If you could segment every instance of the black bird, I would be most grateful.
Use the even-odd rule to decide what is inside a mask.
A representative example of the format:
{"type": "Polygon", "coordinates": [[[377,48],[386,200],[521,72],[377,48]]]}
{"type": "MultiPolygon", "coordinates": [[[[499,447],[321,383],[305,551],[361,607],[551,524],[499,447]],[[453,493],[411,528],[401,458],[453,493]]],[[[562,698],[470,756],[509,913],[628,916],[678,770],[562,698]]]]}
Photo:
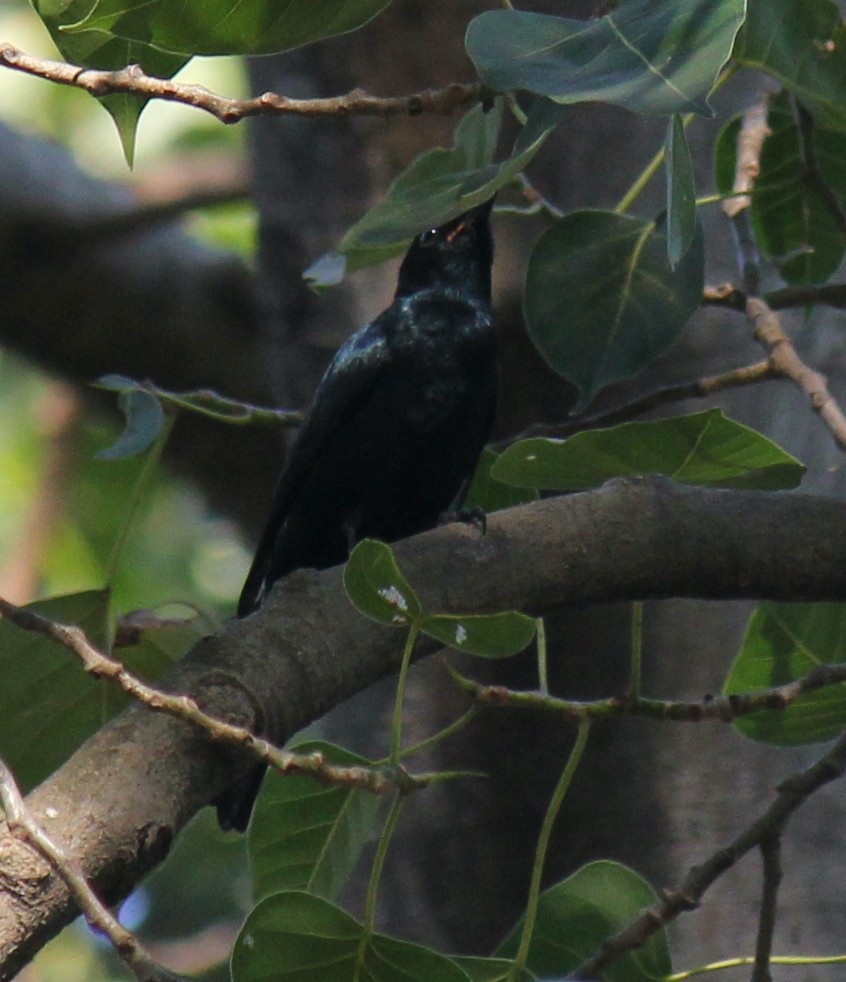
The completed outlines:
{"type": "MultiPolygon", "coordinates": [[[[374,321],[351,336],[337,352],[321,382],[282,472],[268,520],[237,607],[240,618],[258,609],[275,581],[296,568],[327,568],[345,561],[357,541],[368,536],[390,542],[433,528],[443,514],[459,507],[493,422],[498,384],[497,348],[490,308],[493,243],[488,221],[492,199],[449,222],[416,236],[401,265],[395,299],[374,321]]],[[[264,769],[263,765],[217,800],[220,826],[245,830],[264,769]]]]}

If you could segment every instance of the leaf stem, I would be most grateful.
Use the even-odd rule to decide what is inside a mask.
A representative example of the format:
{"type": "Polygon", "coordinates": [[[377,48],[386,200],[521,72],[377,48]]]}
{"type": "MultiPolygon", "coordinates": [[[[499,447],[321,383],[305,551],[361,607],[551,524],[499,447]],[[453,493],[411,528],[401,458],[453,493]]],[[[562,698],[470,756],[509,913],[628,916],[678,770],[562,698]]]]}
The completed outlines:
{"type": "Polygon", "coordinates": [[[552,831],[563,801],[567,793],[586,746],[591,726],[590,720],[584,719],[579,724],[576,740],[561,776],[552,796],[544,818],[538,839],[532,873],[523,928],[518,950],[508,976],[508,982],[517,982],[525,968],[537,919],[543,870],[552,831]]]}
{"type": "Polygon", "coordinates": [[[536,618],[536,638],[538,670],[539,689],[542,695],[546,697],[549,693],[548,678],[547,643],[545,627],[543,618],[536,618]]]}
{"type": "Polygon", "coordinates": [[[629,690],[631,697],[637,699],[641,697],[642,666],[643,603],[637,600],[632,606],[631,645],[631,664],[629,690]]]}
{"type": "MultiPolygon", "coordinates": [[[[698,975],[740,967],[752,966],[755,960],[753,956],[743,956],[727,959],[704,965],[663,977],[659,982],[683,982],[698,975]]],[[[770,963],[781,965],[812,965],[841,964],[846,963],[846,955],[834,956],[770,956],[770,963]]]]}
{"type": "Polygon", "coordinates": [[[148,492],[156,473],[161,456],[175,422],[175,413],[165,409],[164,420],[159,434],[147,453],[132,490],[128,507],[125,517],[111,552],[106,569],[105,590],[111,590],[131,531],[134,525],[141,504],[148,492]]]}
{"type": "Polygon", "coordinates": [[[391,841],[405,801],[405,794],[397,793],[394,797],[377,849],[368,886],[363,923],[363,935],[358,949],[353,979],[358,980],[363,977],[364,962],[369,944],[374,932],[375,918],[378,889],[388,850],[391,841]]]}
{"type": "Polygon", "coordinates": [[[403,652],[397,685],[396,699],[393,717],[390,758],[390,766],[394,767],[398,765],[401,755],[403,707],[412,652],[420,632],[420,625],[415,621],[410,627],[403,652]]]}
{"type": "Polygon", "coordinates": [[[452,723],[415,745],[401,750],[399,755],[401,759],[405,759],[433,746],[457,732],[469,723],[480,713],[481,709],[480,705],[474,704],[463,714],[452,723]]]}

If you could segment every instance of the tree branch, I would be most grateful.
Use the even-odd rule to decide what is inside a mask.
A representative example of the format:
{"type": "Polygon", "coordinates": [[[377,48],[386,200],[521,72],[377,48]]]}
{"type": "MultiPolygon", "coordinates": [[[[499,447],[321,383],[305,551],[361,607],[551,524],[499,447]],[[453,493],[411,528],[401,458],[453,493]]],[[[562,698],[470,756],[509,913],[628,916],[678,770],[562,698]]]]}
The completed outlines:
{"type": "MultiPolygon", "coordinates": [[[[597,491],[546,500],[489,516],[487,535],[462,525],[445,526],[396,545],[397,559],[429,612],[478,613],[517,608],[536,615],[569,606],[653,597],[762,598],[789,600],[846,600],[846,503],[812,496],[704,489],[679,485],[663,479],[615,480],[597,491]]],[[[365,686],[397,668],[404,633],[366,620],[345,599],[340,568],[322,572],[300,571],[279,582],[259,612],[200,642],[158,685],[165,692],[191,695],[208,715],[249,728],[277,744],[365,686]]],[[[106,903],[119,899],[166,856],[174,837],[196,811],[218,796],[252,761],[211,741],[191,725],[136,705],[104,727],[28,798],[28,806],[39,822],[50,814],[49,828],[106,903]]],[[[0,979],[9,978],[78,911],[62,880],[34,866],[31,854],[0,826],[0,979]]]]}
{"type": "Polygon", "coordinates": [[[400,115],[413,116],[428,113],[448,115],[457,109],[491,98],[493,93],[480,83],[455,83],[439,89],[431,89],[401,97],[377,97],[359,89],[331,98],[296,99],[270,92],[246,99],[237,99],[216,95],[201,85],[181,83],[148,75],[137,64],[118,70],[100,70],[29,55],[6,42],[0,44],[0,65],[57,83],[82,89],[98,97],[119,93],[124,93],[176,102],[206,111],[225,124],[235,123],[249,116],[264,115],[290,115],[312,117],[360,115],[387,117],[400,115]]]}
{"type": "Polygon", "coordinates": [[[795,811],[823,786],[843,776],[846,769],[846,733],[838,739],[833,748],[805,770],[792,776],[779,787],[777,797],[766,811],[728,845],[712,854],[704,863],[691,869],[681,884],[675,889],[666,891],[658,903],[642,911],[635,920],[615,936],[603,943],[599,952],[580,966],[569,978],[581,980],[597,979],[625,952],[641,947],[651,936],[681,914],[695,909],[710,886],[748,852],[780,834],[795,811]]]}
{"type": "Polygon", "coordinates": [[[174,982],[179,978],[155,963],[134,935],[121,925],[117,919],[100,901],[74,863],[65,856],[62,850],[35,820],[24,802],[13,776],[6,764],[0,759],[0,799],[9,829],[34,848],[48,863],[65,884],[91,927],[109,939],[118,954],[140,982],[174,982]]]}

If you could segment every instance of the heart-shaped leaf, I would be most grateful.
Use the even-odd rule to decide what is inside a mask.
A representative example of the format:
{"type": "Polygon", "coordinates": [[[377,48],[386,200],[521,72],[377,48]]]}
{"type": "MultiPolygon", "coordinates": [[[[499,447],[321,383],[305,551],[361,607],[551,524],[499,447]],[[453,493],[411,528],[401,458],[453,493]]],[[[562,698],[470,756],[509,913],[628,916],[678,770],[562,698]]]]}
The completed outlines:
{"type": "Polygon", "coordinates": [[[453,648],[487,658],[499,658],[508,657],[525,649],[535,635],[536,623],[534,619],[518,612],[511,611],[487,615],[472,615],[462,616],[434,615],[426,616],[422,622],[422,631],[453,648]]]}
{"type": "Polygon", "coordinates": [[[625,215],[593,209],[569,213],[546,232],[534,247],[527,272],[524,308],[529,333],[536,347],[553,369],[575,384],[582,393],[574,412],[582,411],[600,388],[634,375],[671,345],[702,300],[704,257],[701,229],[675,269],[669,268],[667,239],[654,225],[625,215]]]}
{"type": "MultiPolygon", "coordinates": [[[[628,924],[645,908],[654,905],[658,898],[648,883],[634,871],[618,863],[600,861],[588,864],[566,879],[545,891],[540,898],[537,920],[526,965],[533,978],[563,978],[600,949],[601,944],[628,924]]],[[[662,927],[644,945],[620,957],[603,977],[616,982],[653,982],[670,974],[672,967],[666,932],[662,927]]],[[[522,919],[496,952],[499,957],[508,958],[516,955],[522,932],[522,919]]]]}
{"type": "Polygon", "coordinates": [[[281,5],[272,0],[147,0],[141,4],[133,0],[98,0],[69,30],[96,32],[136,42],[140,41],[170,51],[207,55],[264,54],[285,51],[319,40],[350,32],[362,26],[388,6],[391,0],[291,0],[281,5]]]}
{"type": "Polygon", "coordinates": [[[364,979],[377,982],[470,982],[470,977],[452,960],[428,948],[377,934],[366,936],[362,925],[340,908],[321,898],[302,892],[281,892],[267,897],[249,914],[234,947],[231,966],[233,982],[267,982],[270,978],[282,982],[358,982],[364,979]]]}
{"type": "MultiPolygon", "coordinates": [[[[360,789],[326,785],[307,775],[283,775],[272,771],[266,777],[256,804],[249,832],[249,847],[255,895],[260,898],[282,890],[303,890],[328,898],[335,897],[346,881],[374,829],[381,803],[378,797],[360,789]]],[[[312,741],[295,747],[297,754],[322,753],[330,763],[348,766],[370,766],[369,761],[345,749],[318,741],[312,741]]]]}
{"type": "Polygon", "coordinates": [[[745,23],[738,36],[733,56],[737,63],[759,69],[777,79],[792,92],[827,125],[840,130],[846,129],[846,27],[836,4],[830,0],[749,0],[745,23]]]}
{"type": "MultiPolygon", "coordinates": [[[[725,694],[748,693],[785,684],[805,675],[817,665],[846,661],[846,603],[777,603],[767,602],[761,604],[751,618],[739,653],[732,666],[724,687],[725,694]]],[[[840,683],[800,697],[784,710],[765,710],[737,719],[733,724],[740,732],[757,741],[776,745],[791,745],[824,741],[837,737],[846,725],[846,685],[840,683]]]]}
{"type": "Polygon", "coordinates": [[[385,543],[371,539],[364,539],[356,545],[348,560],[344,572],[344,584],[349,598],[360,612],[384,624],[395,625],[409,625],[420,620],[421,610],[416,594],[397,566],[392,549],[385,543]]]}
{"type": "Polygon", "coordinates": [[[673,0],[626,0],[601,18],[587,21],[514,10],[490,10],[473,19],[468,29],[465,45],[483,81],[498,92],[521,89],[564,103],[592,101],[608,102],[641,112],[660,114],[691,112],[713,115],[705,99],[729,54],[744,15],[744,0],[673,0]]]}
{"type": "Polygon", "coordinates": [[[577,490],[597,487],[613,477],[652,474],[660,474],[685,483],[721,487],[773,490],[797,487],[806,469],[801,463],[760,433],[727,417],[718,408],[690,415],[653,421],[625,423],[612,428],[583,431],[563,440],[535,438],[518,442],[503,452],[493,468],[494,477],[511,484],[549,490],[577,490]]]}

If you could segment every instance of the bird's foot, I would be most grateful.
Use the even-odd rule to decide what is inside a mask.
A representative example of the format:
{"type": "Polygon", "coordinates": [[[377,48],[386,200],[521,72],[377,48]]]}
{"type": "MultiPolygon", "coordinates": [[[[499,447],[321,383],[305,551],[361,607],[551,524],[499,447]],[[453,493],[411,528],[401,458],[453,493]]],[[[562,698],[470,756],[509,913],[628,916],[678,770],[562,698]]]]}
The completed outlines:
{"type": "Polygon", "coordinates": [[[479,530],[482,535],[486,534],[487,526],[487,516],[485,511],[479,507],[467,508],[462,507],[456,510],[443,513],[440,518],[439,524],[444,525],[456,522],[472,525],[479,530]]]}

